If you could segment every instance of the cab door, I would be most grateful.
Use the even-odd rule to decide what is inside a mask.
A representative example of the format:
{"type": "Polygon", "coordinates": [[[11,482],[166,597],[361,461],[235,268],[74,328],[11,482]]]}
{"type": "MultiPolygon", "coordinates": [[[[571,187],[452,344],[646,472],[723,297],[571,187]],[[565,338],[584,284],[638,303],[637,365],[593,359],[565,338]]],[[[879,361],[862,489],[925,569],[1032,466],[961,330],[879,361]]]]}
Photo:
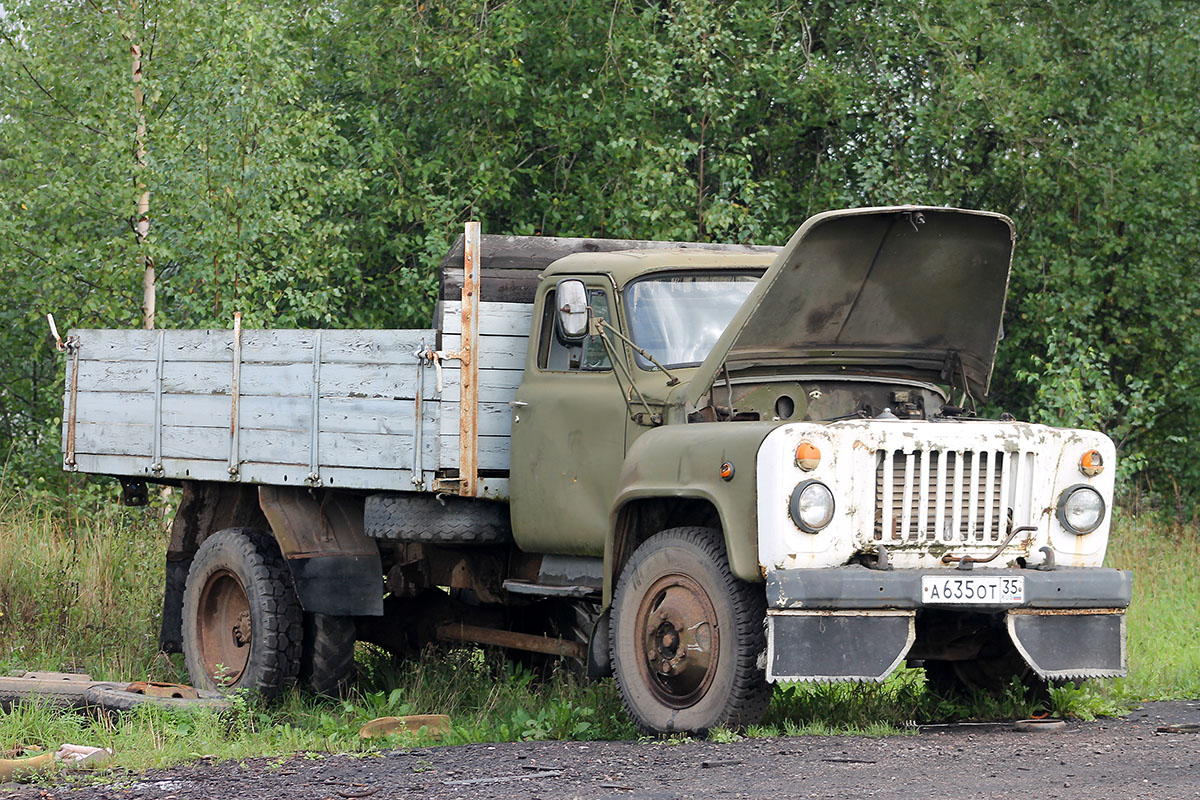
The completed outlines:
{"type": "MultiPolygon", "coordinates": [[[[531,340],[524,377],[513,402],[510,479],[510,507],[514,538],[523,551],[602,556],[609,514],[625,452],[627,410],[607,353],[599,337],[585,337],[581,343],[566,342],[556,331],[556,284],[541,287],[534,307],[539,319],[531,340]]],[[[592,314],[619,326],[615,292],[607,276],[582,277],[592,314]]]]}

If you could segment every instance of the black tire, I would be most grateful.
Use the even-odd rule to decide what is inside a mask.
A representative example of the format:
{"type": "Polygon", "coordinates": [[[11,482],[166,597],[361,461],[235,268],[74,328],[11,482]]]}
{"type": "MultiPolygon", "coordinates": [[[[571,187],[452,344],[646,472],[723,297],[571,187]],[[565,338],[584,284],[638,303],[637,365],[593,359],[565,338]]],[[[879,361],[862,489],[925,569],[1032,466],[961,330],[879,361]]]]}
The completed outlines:
{"type": "Polygon", "coordinates": [[[445,503],[429,495],[375,494],[366,498],[364,511],[365,532],[371,537],[411,542],[458,545],[481,545],[503,543],[511,540],[511,530],[507,505],[499,502],[456,497],[444,498],[445,503]]]}
{"type": "Polygon", "coordinates": [[[734,577],[729,569],[720,532],[709,528],[683,527],[662,531],[639,546],[621,572],[612,607],[612,664],[623,702],[642,732],[702,734],[715,727],[740,728],[758,722],[768,707],[772,691],[758,662],[765,649],[765,595],[761,586],[753,586],[734,577]]]}
{"type": "Polygon", "coordinates": [[[315,693],[339,697],[344,695],[354,676],[354,646],[356,638],[354,617],[309,613],[304,613],[304,640],[298,676],[299,683],[315,693]]]}
{"type": "Polygon", "coordinates": [[[951,699],[977,693],[999,698],[1009,690],[1015,677],[1025,689],[1027,698],[1035,702],[1043,702],[1048,699],[1050,684],[1039,676],[1023,659],[1004,633],[1000,633],[984,644],[976,658],[951,661],[927,660],[924,667],[928,687],[938,698],[951,699]]]}
{"type": "Polygon", "coordinates": [[[218,692],[201,689],[199,698],[167,697],[149,696],[145,694],[127,691],[119,686],[97,685],[88,689],[84,696],[87,705],[111,712],[126,712],[147,704],[179,711],[202,710],[224,711],[230,707],[230,701],[218,692]]]}
{"type": "Polygon", "coordinates": [[[185,663],[194,687],[207,690],[251,689],[270,699],[295,682],[299,667],[303,629],[301,610],[287,566],[274,539],[268,534],[248,528],[230,528],[213,534],[203,542],[192,560],[184,595],[182,628],[185,663]]]}

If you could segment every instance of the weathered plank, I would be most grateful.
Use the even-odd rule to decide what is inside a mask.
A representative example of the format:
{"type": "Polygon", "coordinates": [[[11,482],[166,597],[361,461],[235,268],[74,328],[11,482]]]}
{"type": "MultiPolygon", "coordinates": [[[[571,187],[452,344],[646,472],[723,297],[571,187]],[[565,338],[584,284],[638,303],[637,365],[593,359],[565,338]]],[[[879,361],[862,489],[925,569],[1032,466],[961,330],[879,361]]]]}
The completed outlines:
{"type": "MultiPolygon", "coordinates": [[[[523,376],[523,370],[481,369],[479,373],[479,402],[484,403],[506,403],[514,398],[523,376]]],[[[443,367],[443,391],[440,397],[443,402],[457,402],[460,396],[459,389],[458,369],[455,362],[448,362],[448,365],[443,367]]]]}
{"type": "MultiPolygon", "coordinates": [[[[524,369],[528,344],[528,338],[524,336],[508,336],[484,335],[477,339],[479,346],[479,371],[490,369],[515,369],[519,370],[524,369]]],[[[461,336],[457,334],[443,335],[442,350],[449,352],[457,351],[461,346],[461,336]]]]}
{"type": "MultiPolygon", "coordinates": [[[[508,471],[510,462],[510,438],[506,436],[478,436],[478,470],[508,471]]],[[[442,435],[440,439],[440,451],[439,468],[457,468],[459,464],[458,434],[442,435]]]]}
{"type": "MultiPolygon", "coordinates": [[[[384,469],[412,468],[414,436],[402,435],[323,432],[319,433],[318,466],[384,469]]],[[[311,457],[311,436],[310,431],[241,429],[239,439],[239,463],[263,463],[309,465],[311,457]]],[[[162,439],[162,458],[212,460],[229,457],[231,437],[228,430],[215,428],[183,427],[163,428],[162,439]]],[[[432,463],[436,453],[437,427],[430,425],[422,443],[423,465],[432,463]]],[[[135,454],[126,450],[123,454],[135,454]]]]}
{"type": "MultiPolygon", "coordinates": [[[[70,335],[76,336],[80,344],[80,361],[156,361],[159,334],[163,336],[164,361],[212,362],[231,363],[233,356],[233,332],[229,330],[73,330],[70,335]]],[[[342,364],[415,363],[417,351],[434,346],[437,332],[432,329],[420,330],[321,330],[321,362],[342,364]]],[[[248,330],[242,332],[242,363],[311,363],[317,336],[316,330],[248,330]]]]}
{"type": "MultiPolygon", "coordinates": [[[[320,427],[324,431],[395,434],[412,432],[415,409],[413,399],[327,397],[321,399],[319,406],[320,427]]],[[[79,395],[78,423],[149,424],[154,417],[154,395],[150,393],[106,392],[84,392],[79,395]]],[[[242,428],[309,430],[313,405],[309,397],[271,397],[247,396],[239,401],[239,418],[242,428]]],[[[168,394],[162,397],[162,425],[167,426],[190,426],[229,429],[231,422],[232,403],[229,395],[190,395],[168,394]]],[[[427,423],[435,422],[440,417],[437,400],[427,400],[423,405],[423,415],[427,423]]]]}
{"type": "MultiPolygon", "coordinates": [[[[76,454],[87,453],[138,456],[145,457],[148,463],[152,459],[154,428],[150,419],[146,424],[90,423],[77,423],[75,429],[75,444],[76,454]]],[[[68,425],[64,422],[63,431],[65,440],[68,425]]]]}
{"type": "MultiPolygon", "coordinates": [[[[408,469],[371,469],[328,467],[321,469],[322,485],[352,489],[401,491],[415,491],[419,489],[412,483],[412,472],[408,469]]],[[[151,477],[149,461],[129,456],[81,454],[77,456],[77,472],[140,477],[151,477]]],[[[307,485],[308,466],[298,465],[243,463],[240,472],[240,482],[254,484],[285,485],[307,485]]],[[[184,479],[228,482],[232,480],[227,470],[227,461],[163,459],[163,472],[152,477],[172,479],[184,479]]],[[[507,497],[507,482],[503,479],[489,479],[484,482],[491,497],[507,497]]],[[[431,470],[424,473],[424,490],[431,488],[434,474],[431,470]]]]}
{"type": "MultiPolygon", "coordinates": [[[[410,364],[322,364],[320,372],[321,397],[388,398],[413,399],[416,390],[417,364],[415,360],[410,364]]],[[[312,363],[280,364],[261,364],[247,363],[242,366],[240,378],[241,396],[296,397],[311,397],[312,363]]],[[[79,368],[79,392],[154,392],[155,363],[151,362],[113,362],[81,361],[79,368]]],[[[228,396],[231,391],[233,371],[229,363],[176,361],[163,363],[163,394],[216,395],[228,396]]],[[[430,400],[436,397],[433,370],[427,367],[424,396],[430,400]]]]}
{"type": "Polygon", "coordinates": [[[150,392],[96,392],[80,391],[78,395],[78,406],[76,418],[79,423],[108,423],[125,424],[152,423],[154,416],[154,394],[150,392]]]}
{"type": "MultiPolygon", "coordinates": [[[[782,248],[734,244],[591,238],[483,235],[481,239],[480,282],[482,301],[502,300],[532,302],[537,286],[537,273],[560,258],[575,253],[673,249],[710,252],[775,253],[782,248]]],[[[461,299],[463,256],[463,239],[459,235],[440,264],[440,299],[461,299]]]]}
{"type": "MultiPolygon", "coordinates": [[[[539,281],[539,271],[523,269],[500,269],[490,268],[481,271],[480,297],[482,301],[528,303],[532,303],[536,297],[539,281]]],[[[460,298],[462,290],[462,268],[460,264],[457,268],[447,268],[442,273],[440,296],[444,298],[460,298]]]]}
{"type": "MultiPolygon", "coordinates": [[[[518,303],[505,303],[481,302],[479,308],[478,331],[481,336],[495,335],[528,337],[531,329],[532,306],[518,303]]],[[[441,330],[443,334],[461,334],[461,301],[447,301],[442,304],[442,315],[441,330]]]]}
{"type": "MultiPolygon", "coordinates": [[[[479,406],[477,422],[479,434],[490,436],[507,436],[511,435],[513,408],[507,403],[481,403],[479,406]]],[[[440,435],[457,435],[459,431],[459,402],[442,402],[440,412],[440,435]]]]}
{"type": "MultiPolygon", "coordinates": [[[[155,378],[155,363],[142,361],[119,362],[81,361],[78,366],[78,389],[81,394],[86,391],[115,392],[154,392],[155,378]]],[[[70,374],[66,385],[70,387],[70,374]]]]}
{"type": "MultiPolygon", "coordinates": [[[[566,255],[583,252],[609,252],[631,250],[653,250],[670,249],[712,252],[776,253],[781,247],[711,242],[687,242],[580,237],[516,236],[485,234],[481,236],[481,268],[502,269],[540,270],[566,255]]],[[[441,269],[458,268],[461,273],[463,262],[463,238],[460,234],[453,243],[440,264],[441,269]]]]}

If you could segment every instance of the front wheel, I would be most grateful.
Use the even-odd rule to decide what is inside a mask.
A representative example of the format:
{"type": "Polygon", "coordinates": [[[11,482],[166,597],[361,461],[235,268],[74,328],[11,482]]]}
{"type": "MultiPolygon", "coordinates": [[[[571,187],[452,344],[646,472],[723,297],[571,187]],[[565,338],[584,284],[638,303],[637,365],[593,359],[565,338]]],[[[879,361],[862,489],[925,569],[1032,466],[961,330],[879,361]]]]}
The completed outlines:
{"type": "Polygon", "coordinates": [[[720,532],[709,528],[684,527],[662,531],[639,546],[623,569],[615,593],[612,612],[612,659],[616,678],[624,703],[641,730],[654,733],[680,732],[701,734],[715,727],[742,727],[759,722],[770,701],[771,689],[758,662],[765,648],[765,596],[762,589],[735,578],[729,569],[720,532]]]}
{"type": "Polygon", "coordinates": [[[189,569],[183,600],[182,634],[185,663],[194,686],[203,689],[249,689],[271,698],[295,681],[300,663],[302,636],[302,612],[286,565],[274,539],[264,532],[243,528],[231,528],[214,533],[201,544],[189,569]]]}

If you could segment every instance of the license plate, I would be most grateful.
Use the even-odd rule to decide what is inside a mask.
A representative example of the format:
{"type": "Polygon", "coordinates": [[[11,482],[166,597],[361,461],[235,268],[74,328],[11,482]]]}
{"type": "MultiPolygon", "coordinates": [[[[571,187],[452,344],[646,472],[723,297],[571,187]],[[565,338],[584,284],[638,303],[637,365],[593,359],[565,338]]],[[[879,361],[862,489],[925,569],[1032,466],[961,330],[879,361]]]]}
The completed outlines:
{"type": "Polygon", "coordinates": [[[1024,576],[922,576],[922,601],[926,604],[1018,604],[1024,602],[1024,576]]]}

